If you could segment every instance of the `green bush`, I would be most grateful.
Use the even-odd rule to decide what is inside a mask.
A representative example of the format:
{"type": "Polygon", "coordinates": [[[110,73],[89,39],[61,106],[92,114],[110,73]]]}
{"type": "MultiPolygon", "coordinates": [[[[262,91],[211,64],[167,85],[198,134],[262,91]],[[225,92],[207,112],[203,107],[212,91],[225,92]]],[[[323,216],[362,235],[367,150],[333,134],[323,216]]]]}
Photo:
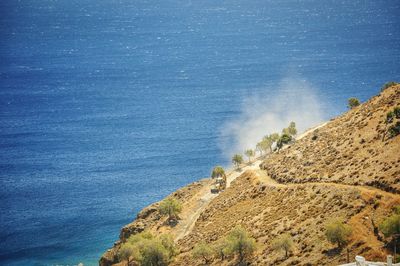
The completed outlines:
{"type": "Polygon", "coordinates": [[[228,249],[227,247],[228,254],[238,254],[239,260],[241,263],[246,258],[252,254],[256,248],[255,239],[250,236],[245,229],[240,226],[237,226],[229,233],[226,239],[226,240],[228,244],[228,249]]]}
{"type": "Polygon", "coordinates": [[[348,242],[349,238],[351,235],[352,231],[350,227],[342,222],[342,221],[338,219],[334,219],[327,223],[327,224],[325,228],[325,234],[328,240],[329,241],[334,244],[336,243],[337,244],[339,249],[343,247],[342,246],[348,242]]]}
{"type": "Polygon", "coordinates": [[[350,108],[351,109],[356,107],[360,105],[360,101],[356,98],[352,97],[353,98],[349,98],[348,101],[348,108],[350,108]]]}
{"type": "Polygon", "coordinates": [[[213,248],[215,255],[221,259],[222,260],[224,260],[226,255],[228,254],[229,244],[225,238],[221,238],[223,239],[220,239],[213,244],[213,248]]]}
{"type": "Polygon", "coordinates": [[[179,201],[174,198],[170,197],[168,198],[163,200],[160,204],[158,209],[159,209],[160,214],[164,215],[168,215],[168,219],[171,220],[177,220],[178,216],[182,209],[182,207],[179,201]]]}
{"type": "Polygon", "coordinates": [[[396,118],[399,119],[400,119],[400,106],[398,106],[394,108],[393,112],[396,118]]]}
{"type": "Polygon", "coordinates": [[[213,254],[213,249],[207,244],[203,241],[202,241],[193,248],[192,253],[193,258],[198,259],[203,259],[205,264],[208,264],[212,258],[213,254]]]}
{"type": "Polygon", "coordinates": [[[174,242],[171,235],[162,235],[158,238],[154,237],[151,233],[147,232],[143,232],[138,234],[130,236],[128,239],[121,247],[118,252],[118,258],[121,260],[127,260],[129,265],[131,259],[143,266],[152,266],[156,265],[161,266],[165,266],[169,264],[174,256],[177,254],[174,242]]]}
{"type": "Polygon", "coordinates": [[[392,138],[400,134],[400,121],[399,121],[394,125],[390,126],[388,130],[389,136],[390,137],[392,138]]]}
{"type": "Polygon", "coordinates": [[[394,213],[390,216],[385,219],[380,225],[379,227],[383,234],[387,237],[400,234],[400,205],[394,208],[394,213]]]}
{"type": "Polygon", "coordinates": [[[388,82],[383,85],[381,89],[381,91],[383,91],[390,87],[391,87],[398,84],[399,83],[395,82],[391,81],[392,82],[388,82]]]}
{"type": "Polygon", "coordinates": [[[393,111],[389,111],[386,116],[386,123],[388,124],[393,122],[395,115],[393,111]]]}
{"type": "Polygon", "coordinates": [[[293,248],[294,244],[292,239],[290,235],[288,234],[284,234],[276,238],[272,243],[272,248],[275,250],[283,250],[285,253],[285,258],[288,258],[288,252],[290,252],[293,248]]]}

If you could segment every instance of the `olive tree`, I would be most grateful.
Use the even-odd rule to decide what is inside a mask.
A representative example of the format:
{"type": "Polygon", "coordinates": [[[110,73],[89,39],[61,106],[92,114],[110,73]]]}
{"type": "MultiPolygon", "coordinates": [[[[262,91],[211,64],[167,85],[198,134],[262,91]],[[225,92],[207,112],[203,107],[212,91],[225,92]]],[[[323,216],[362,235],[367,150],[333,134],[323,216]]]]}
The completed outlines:
{"type": "Polygon", "coordinates": [[[208,264],[212,258],[213,254],[213,250],[208,244],[203,241],[199,243],[193,248],[192,253],[193,258],[198,259],[202,259],[206,265],[207,264],[208,264]]]}
{"type": "Polygon", "coordinates": [[[176,221],[180,212],[181,212],[182,208],[181,204],[179,201],[172,197],[170,197],[168,198],[163,200],[160,204],[158,208],[160,214],[164,215],[168,215],[168,220],[171,221],[176,221]]]}
{"type": "Polygon", "coordinates": [[[290,235],[288,234],[283,234],[277,238],[273,241],[272,246],[274,250],[283,250],[285,253],[285,258],[288,258],[288,252],[290,252],[293,248],[294,244],[292,239],[290,235]]]}
{"type": "Polygon", "coordinates": [[[248,158],[249,159],[249,163],[251,163],[251,159],[255,154],[254,150],[252,149],[247,149],[245,152],[245,154],[248,158]]]}
{"type": "Polygon", "coordinates": [[[212,170],[211,177],[214,178],[223,177],[225,176],[225,172],[223,168],[224,167],[218,166],[217,166],[212,170]]]}
{"type": "Polygon", "coordinates": [[[360,105],[360,101],[356,98],[352,97],[353,98],[349,98],[348,101],[348,108],[352,109],[360,105]]]}
{"type": "Polygon", "coordinates": [[[239,262],[241,263],[247,257],[251,255],[254,251],[256,247],[255,239],[251,237],[245,229],[240,226],[237,226],[229,233],[226,239],[228,244],[228,253],[234,254],[238,254],[239,262]]]}
{"type": "Polygon", "coordinates": [[[347,243],[350,237],[352,232],[351,227],[342,222],[342,221],[338,219],[334,219],[332,220],[326,224],[325,229],[325,234],[328,240],[329,241],[334,244],[337,244],[339,249],[340,249],[344,246],[343,245],[347,243]]]}
{"type": "Polygon", "coordinates": [[[235,154],[236,155],[233,155],[232,159],[232,163],[237,167],[235,168],[239,168],[240,164],[243,163],[243,156],[239,154],[235,154]]]}
{"type": "Polygon", "coordinates": [[[385,219],[380,225],[379,227],[382,232],[385,236],[386,237],[391,237],[394,242],[394,257],[396,260],[396,251],[397,241],[400,236],[400,205],[394,208],[394,213],[390,216],[385,219]]]}

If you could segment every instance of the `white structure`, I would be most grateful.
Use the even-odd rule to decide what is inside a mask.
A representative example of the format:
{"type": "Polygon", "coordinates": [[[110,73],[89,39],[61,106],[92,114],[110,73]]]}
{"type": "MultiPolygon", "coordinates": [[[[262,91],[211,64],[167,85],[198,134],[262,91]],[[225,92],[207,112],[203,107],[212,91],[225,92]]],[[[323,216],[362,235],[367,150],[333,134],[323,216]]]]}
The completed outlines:
{"type": "Polygon", "coordinates": [[[374,262],[366,261],[364,257],[360,256],[356,256],[355,259],[356,262],[345,264],[339,265],[342,266],[400,266],[400,263],[393,264],[393,257],[391,256],[387,256],[387,262],[374,262]]]}

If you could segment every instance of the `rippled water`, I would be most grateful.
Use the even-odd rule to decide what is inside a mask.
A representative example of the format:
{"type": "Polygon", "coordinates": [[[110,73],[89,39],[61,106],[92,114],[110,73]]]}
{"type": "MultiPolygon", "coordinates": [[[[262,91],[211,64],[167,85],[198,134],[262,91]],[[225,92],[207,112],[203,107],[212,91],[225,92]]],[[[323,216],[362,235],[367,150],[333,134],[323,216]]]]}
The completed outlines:
{"type": "Polygon", "coordinates": [[[0,1],[0,148],[0,265],[11,265],[96,264],[99,257],[117,239],[120,227],[129,222],[142,207],[160,199],[177,188],[208,174],[214,164],[228,164],[218,147],[220,124],[239,115],[242,98],[253,93],[266,93],[266,97],[272,97],[274,89],[281,79],[294,73],[316,87],[334,109],[325,110],[326,119],[346,109],[345,100],[352,95],[364,100],[377,93],[383,82],[400,79],[399,65],[400,53],[400,3],[396,1],[235,1],[145,1],[97,1],[93,0],[53,1],[6,1],[0,1]]]}

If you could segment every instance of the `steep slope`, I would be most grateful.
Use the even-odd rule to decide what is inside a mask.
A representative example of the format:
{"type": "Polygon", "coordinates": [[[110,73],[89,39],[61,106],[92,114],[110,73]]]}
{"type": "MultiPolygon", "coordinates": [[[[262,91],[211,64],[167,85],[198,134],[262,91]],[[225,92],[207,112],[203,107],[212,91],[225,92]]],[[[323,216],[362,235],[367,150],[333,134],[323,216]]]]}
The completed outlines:
{"type": "Polygon", "coordinates": [[[304,183],[312,181],[331,182],[358,185],[368,185],[399,193],[400,189],[400,151],[399,138],[389,138],[385,134],[387,125],[385,124],[386,114],[396,106],[400,106],[400,86],[398,85],[385,90],[379,95],[374,97],[367,102],[334,119],[321,128],[306,136],[290,147],[278,153],[273,154],[260,167],[267,170],[271,177],[283,183],[304,183]]]}
{"type": "MultiPolygon", "coordinates": [[[[335,265],[346,261],[346,249],[339,251],[326,240],[324,227],[333,218],[341,217],[352,228],[353,233],[347,246],[350,258],[360,254],[371,260],[384,260],[387,253],[384,240],[377,226],[391,211],[393,207],[400,204],[400,135],[390,138],[384,133],[388,130],[385,121],[387,112],[400,105],[400,85],[395,85],[365,103],[334,119],[317,129],[311,130],[303,137],[289,146],[268,156],[260,165],[248,166],[243,173],[232,182],[230,187],[216,197],[210,198],[202,205],[198,203],[208,192],[211,180],[204,180],[179,190],[172,195],[183,201],[183,207],[181,224],[173,228],[165,225],[156,208],[157,204],[150,206],[139,214],[137,220],[123,229],[120,241],[124,241],[130,235],[145,230],[149,230],[155,233],[171,232],[174,236],[180,251],[172,265],[202,265],[201,261],[192,259],[191,251],[196,244],[202,241],[212,244],[225,236],[235,225],[241,225],[257,240],[257,251],[248,261],[253,265],[335,265]],[[289,233],[294,240],[295,248],[286,260],[282,253],[272,250],[272,243],[275,238],[284,233],[289,233]],[[197,219],[187,227],[187,222],[190,217],[197,219]]],[[[108,251],[100,261],[100,265],[110,265],[118,261],[115,255],[121,242],[117,242],[114,248],[108,251]]],[[[233,256],[222,261],[216,257],[211,261],[211,265],[236,265],[237,261],[233,256]]]]}

